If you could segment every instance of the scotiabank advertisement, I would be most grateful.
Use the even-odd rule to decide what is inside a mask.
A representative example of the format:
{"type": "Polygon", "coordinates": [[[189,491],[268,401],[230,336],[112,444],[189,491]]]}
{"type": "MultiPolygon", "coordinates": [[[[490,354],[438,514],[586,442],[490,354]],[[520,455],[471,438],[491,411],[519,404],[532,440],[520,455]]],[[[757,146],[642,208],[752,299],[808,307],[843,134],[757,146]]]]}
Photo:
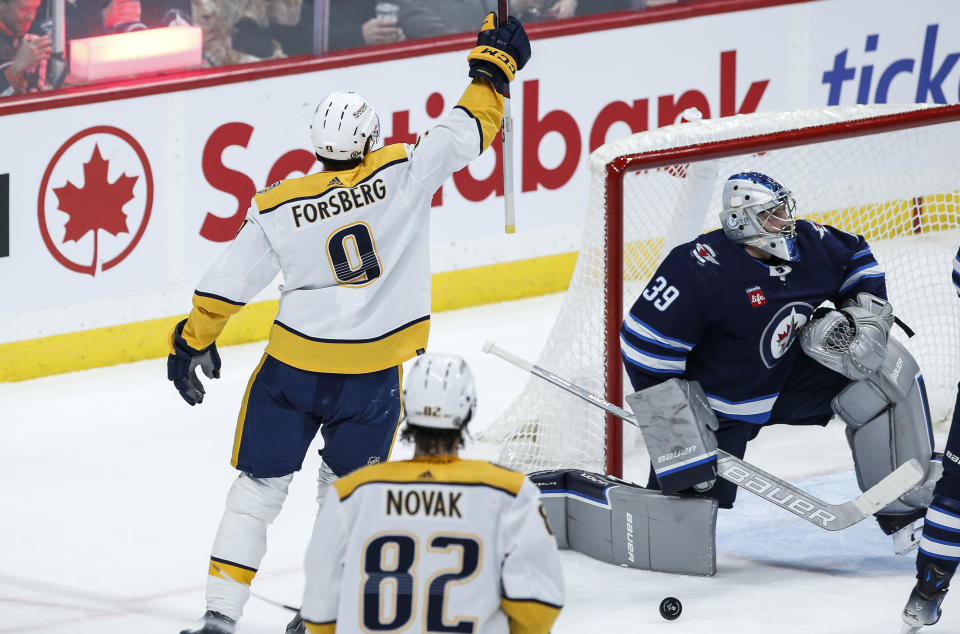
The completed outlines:
{"type": "MultiPolygon", "coordinates": [[[[309,124],[316,103],[331,90],[359,90],[379,113],[384,141],[412,143],[454,106],[467,83],[465,50],[123,100],[0,116],[0,281],[4,290],[0,311],[5,323],[0,343],[177,314],[186,310],[194,283],[235,234],[255,192],[277,180],[318,170],[310,145],[309,124]]],[[[518,74],[513,90],[517,234],[503,235],[502,150],[498,143],[442,186],[435,196],[431,240],[435,273],[577,250],[589,192],[587,155],[606,141],[677,122],[683,110],[695,105],[707,119],[754,112],[861,103],[960,103],[960,4],[954,0],[822,0],[533,40],[532,62],[518,74]]],[[[262,297],[277,297],[274,285],[262,297]]]]}

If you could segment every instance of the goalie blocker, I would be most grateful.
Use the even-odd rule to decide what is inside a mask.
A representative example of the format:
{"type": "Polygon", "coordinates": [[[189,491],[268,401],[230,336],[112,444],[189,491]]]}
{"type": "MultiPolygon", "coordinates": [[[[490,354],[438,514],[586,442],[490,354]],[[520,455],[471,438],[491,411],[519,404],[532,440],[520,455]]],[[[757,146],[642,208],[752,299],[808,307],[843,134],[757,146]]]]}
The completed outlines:
{"type": "Polygon", "coordinates": [[[625,398],[635,413],[644,413],[636,418],[649,454],[652,467],[662,491],[666,493],[675,493],[693,487],[702,491],[711,488],[717,476],[717,453],[718,445],[715,433],[720,425],[698,382],[673,378],[629,395],[625,398]]]}

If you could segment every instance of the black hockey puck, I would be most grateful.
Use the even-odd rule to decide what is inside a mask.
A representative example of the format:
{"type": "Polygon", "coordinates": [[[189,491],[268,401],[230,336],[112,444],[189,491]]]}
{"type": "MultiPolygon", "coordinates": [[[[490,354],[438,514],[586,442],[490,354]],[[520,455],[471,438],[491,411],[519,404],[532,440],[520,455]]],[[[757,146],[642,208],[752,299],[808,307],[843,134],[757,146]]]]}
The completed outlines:
{"type": "Polygon", "coordinates": [[[682,609],[682,604],[676,597],[667,597],[662,600],[659,607],[660,615],[667,620],[675,620],[681,615],[682,609]]]}

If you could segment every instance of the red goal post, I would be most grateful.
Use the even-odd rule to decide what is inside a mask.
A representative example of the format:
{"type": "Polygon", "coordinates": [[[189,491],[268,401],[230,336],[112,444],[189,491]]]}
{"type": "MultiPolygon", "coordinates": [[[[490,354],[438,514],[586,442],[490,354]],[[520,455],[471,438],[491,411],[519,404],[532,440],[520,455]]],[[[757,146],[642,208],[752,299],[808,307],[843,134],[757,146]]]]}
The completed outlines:
{"type": "MultiPolygon", "coordinates": [[[[786,112],[762,113],[684,123],[634,135],[602,146],[590,156],[591,188],[578,262],[565,301],[538,364],[601,394],[612,403],[623,405],[624,383],[619,336],[624,311],[631,305],[668,249],[718,225],[719,195],[723,180],[734,172],[753,170],[770,174],[795,193],[799,215],[866,236],[887,272],[890,298],[898,315],[919,332],[918,342],[905,342],[918,360],[926,378],[935,420],[948,414],[960,370],[960,304],[951,289],[949,268],[960,239],[960,106],[878,105],[828,107],[786,112]]],[[[481,437],[500,444],[500,462],[525,471],[542,468],[571,467],[598,470],[620,477],[623,473],[623,423],[608,414],[583,409],[534,377],[509,409],[481,437]]]]}

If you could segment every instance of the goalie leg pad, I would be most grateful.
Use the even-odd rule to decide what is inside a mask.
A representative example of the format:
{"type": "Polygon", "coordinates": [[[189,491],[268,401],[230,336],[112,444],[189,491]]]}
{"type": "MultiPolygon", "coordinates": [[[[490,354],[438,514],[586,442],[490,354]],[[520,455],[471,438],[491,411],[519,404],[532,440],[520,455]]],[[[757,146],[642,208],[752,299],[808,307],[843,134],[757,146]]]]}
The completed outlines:
{"type": "Polygon", "coordinates": [[[626,400],[636,416],[655,473],[661,489],[666,493],[673,493],[698,485],[713,482],[716,478],[717,443],[715,432],[720,425],[698,382],[679,379],[671,379],[626,396],[626,400]]]}
{"type": "Polygon", "coordinates": [[[847,424],[846,436],[852,451],[860,490],[867,490],[900,465],[912,458],[930,466],[924,483],[901,497],[883,510],[883,514],[903,514],[928,506],[932,497],[933,487],[940,474],[940,462],[932,459],[932,431],[923,380],[916,362],[902,344],[890,338],[886,358],[880,370],[867,378],[851,383],[833,401],[834,412],[847,424]]]}
{"type": "Polygon", "coordinates": [[[667,495],[599,474],[568,469],[533,473],[528,476],[540,488],[543,504],[560,548],[575,550],[596,559],[621,566],[671,573],[708,576],[716,573],[715,531],[718,503],[709,498],[667,495]]]}

